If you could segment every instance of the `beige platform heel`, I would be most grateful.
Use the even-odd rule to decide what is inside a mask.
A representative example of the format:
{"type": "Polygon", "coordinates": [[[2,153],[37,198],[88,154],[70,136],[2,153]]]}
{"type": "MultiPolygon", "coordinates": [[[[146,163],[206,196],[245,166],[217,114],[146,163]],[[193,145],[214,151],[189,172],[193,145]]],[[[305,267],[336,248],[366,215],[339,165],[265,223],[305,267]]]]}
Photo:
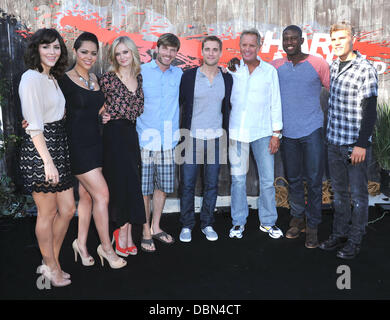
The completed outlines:
{"type": "Polygon", "coordinates": [[[127,264],[127,262],[123,259],[117,256],[119,258],[117,259],[116,259],[113,257],[114,253],[116,257],[116,255],[113,250],[113,255],[110,255],[106,253],[103,249],[101,245],[99,245],[97,249],[97,252],[99,256],[101,261],[101,265],[104,266],[104,259],[106,259],[112,269],[118,269],[126,266],[127,264]]]}
{"type": "Polygon", "coordinates": [[[79,254],[83,265],[86,266],[92,266],[96,263],[95,262],[92,256],[89,256],[85,258],[81,255],[80,248],[79,250],[77,239],[75,239],[72,244],[72,247],[74,251],[75,261],[76,263],[77,261],[77,257],[79,254]]]}

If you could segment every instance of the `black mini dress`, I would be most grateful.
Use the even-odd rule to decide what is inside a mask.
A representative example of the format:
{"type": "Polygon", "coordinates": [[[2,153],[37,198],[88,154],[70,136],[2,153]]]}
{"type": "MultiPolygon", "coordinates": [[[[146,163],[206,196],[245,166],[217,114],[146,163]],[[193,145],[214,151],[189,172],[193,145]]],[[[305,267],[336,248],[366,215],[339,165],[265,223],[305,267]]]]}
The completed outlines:
{"type": "Polygon", "coordinates": [[[104,103],[104,95],[101,90],[89,90],[78,85],[74,82],[65,74],[63,78],[57,81],[64,95],[66,102],[65,108],[66,110],[66,130],[68,139],[70,159],[71,171],[73,175],[79,175],[103,166],[103,155],[102,138],[100,133],[98,112],[104,103]]]}

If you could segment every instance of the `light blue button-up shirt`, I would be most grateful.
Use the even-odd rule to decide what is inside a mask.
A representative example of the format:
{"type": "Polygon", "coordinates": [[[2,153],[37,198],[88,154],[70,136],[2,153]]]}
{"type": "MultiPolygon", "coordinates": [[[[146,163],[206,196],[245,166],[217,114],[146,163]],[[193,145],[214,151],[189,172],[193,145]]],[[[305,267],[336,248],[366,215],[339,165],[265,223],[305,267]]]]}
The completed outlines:
{"type": "Polygon", "coordinates": [[[180,138],[179,123],[179,90],[182,73],[181,67],[171,66],[164,73],[153,59],[151,62],[141,65],[141,72],[143,79],[144,103],[144,111],[142,115],[137,118],[137,130],[139,137],[140,146],[145,149],[153,151],[158,151],[172,149],[176,146],[180,138]]]}

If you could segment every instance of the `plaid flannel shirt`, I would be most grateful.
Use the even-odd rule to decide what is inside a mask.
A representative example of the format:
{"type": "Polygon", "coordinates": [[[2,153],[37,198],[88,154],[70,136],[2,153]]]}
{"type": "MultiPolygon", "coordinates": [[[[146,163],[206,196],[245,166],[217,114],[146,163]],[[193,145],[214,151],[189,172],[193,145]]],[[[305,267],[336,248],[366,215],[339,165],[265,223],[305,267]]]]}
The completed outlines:
{"type": "Polygon", "coordinates": [[[330,81],[328,118],[327,131],[327,137],[328,143],[336,145],[351,145],[357,142],[359,134],[363,112],[361,100],[373,96],[377,96],[378,90],[378,79],[377,72],[371,63],[367,60],[356,50],[356,57],[346,66],[339,72],[340,59],[335,60],[331,65],[330,70],[330,81]]]}

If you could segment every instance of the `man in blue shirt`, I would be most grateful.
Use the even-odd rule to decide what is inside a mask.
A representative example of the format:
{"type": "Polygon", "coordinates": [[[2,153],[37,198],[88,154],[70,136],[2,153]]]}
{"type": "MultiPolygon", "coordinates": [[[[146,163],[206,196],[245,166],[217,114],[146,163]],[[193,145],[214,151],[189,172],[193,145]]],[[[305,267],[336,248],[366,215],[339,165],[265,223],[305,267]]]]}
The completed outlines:
{"type": "Polygon", "coordinates": [[[279,78],[282,105],[283,125],[283,138],[281,142],[281,152],[286,177],[288,181],[290,212],[291,216],[290,227],[286,234],[286,238],[293,239],[299,237],[301,232],[306,232],[305,247],[310,248],[318,247],[317,227],[321,221],[322,207],[322,182],[324,167],[324,160],[325,154],[323,138],[323,129],[324,115],[320,103],[320,98],[322,87],[329,88],[329,65],[323,58],[303,53],[301,47],[304,41],[301,30],[298,26],[290,25],[283,30],[282,37],[283,48],[287,55],[286,57],[272,61],[271,64],[277,69],[279,78]],[[307,200],[306,202],[303,181],[306,180],[307,188],[307,200]]]}
{"type": "Polygon", "coordinates": [[[166,194],[174,191],[175,172],[174,149],[178,142],[180,136],[179,131],[179,89],[182,72],[180,68],[171,65],[180,47],[180,42],[177,37],[169,32],[160,36],[157,42],[157,55],[155,60],[142,65],[141,70],[143,79],[144,103],[144,112],[137,120],[137,129],[141,149],[142,171],[142,190],[144,198],[147,222],[143,229],[143,238],[141,242],[141,249],[148,252],[155,251],[153,238],[172,245],[174,239],[160,228],[160,221],[166,198],[166,194]],[[153,209],[153,216],[151,222],[151,205],[153,209]]]}

